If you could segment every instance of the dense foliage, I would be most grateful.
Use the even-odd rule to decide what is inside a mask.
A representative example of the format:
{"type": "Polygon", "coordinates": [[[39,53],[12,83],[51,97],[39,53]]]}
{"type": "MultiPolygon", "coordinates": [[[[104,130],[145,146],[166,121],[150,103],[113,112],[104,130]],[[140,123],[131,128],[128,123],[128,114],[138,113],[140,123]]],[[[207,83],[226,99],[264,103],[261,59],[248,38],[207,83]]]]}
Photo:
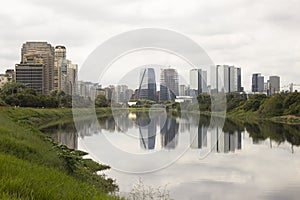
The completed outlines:
{"type": "Polygon", "coordinates": [[[108,101],[106,97],[106,96],[102,94],[100,94],[96,96],[95,101],[95,106],[98,107],[109,107],[110,105],[109,99],[108,101]]]}
{"type": "MultiPolygon", "coordinates": [[[[35,90],[31,88],[26,87],[20,83],[13,82],[11,83],[6,83],[0,91],[0,106],[11,105],[9,106],[28,107],[51,108],[65,107],[68,108],[72,107],[72,102],[72,96],[61,91],[56,91],[58,90],[51,91],[50,95],[43,95],[37,94],[35,90]]],[[[92,100],[77,96],[73,97],[73,98],[77,98],[77,107],[86,107],[91,105],[91,101],[92,100]]]]}
{"type": "MultiPolygon", "coordinates": [[[[234,112],[241,111],[245,113],[249,112],[254,113],[261,117],[269,117],[285,115],[293,115],[300,116],[300,92],[294,92],[292,93],[280,93],[273,96],[269,97],[264,94],[259,94],[247,95],[244,93],[241,94],[237,93],[228,93],[226,96],[226,108],[227,112],[234,112]]],[[[197,97],[200,111],[211,111],[211,97],[206,94],[201,94],[197,97]]]]}

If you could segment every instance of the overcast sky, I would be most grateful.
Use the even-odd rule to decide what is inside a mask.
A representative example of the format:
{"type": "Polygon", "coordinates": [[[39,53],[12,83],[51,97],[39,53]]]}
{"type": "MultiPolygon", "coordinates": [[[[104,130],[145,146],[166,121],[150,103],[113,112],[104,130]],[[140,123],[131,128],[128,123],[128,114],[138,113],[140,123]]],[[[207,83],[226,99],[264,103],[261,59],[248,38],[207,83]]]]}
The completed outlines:
{"type": "Polygon", "coordinates": [[[292,82],[300,84],[300,0],[205,0],[180,1],[168,0],[103,0],[99,1],[51,0],[29,0],[25,1],[19,0],[11,0],[2,2],[0,9],[0,74],[7,68],[13,68],[16,63],[20,62],[20,48],[25,41],[47,41],[54,46],[61,44],[67,46],[67,57],[75,63],[82,64],[90,53],[100,44],[114,35],[134,29],[147,27],[164,28],[174,30],[188,36],[204,48],[215,64],[229,64],[242,68],[243,82],[246,90],[250,90],[251,74],[255,72],[261,72],[264,76],[275,75],[280,75],[282,80],[282,86],[292,82]]]}

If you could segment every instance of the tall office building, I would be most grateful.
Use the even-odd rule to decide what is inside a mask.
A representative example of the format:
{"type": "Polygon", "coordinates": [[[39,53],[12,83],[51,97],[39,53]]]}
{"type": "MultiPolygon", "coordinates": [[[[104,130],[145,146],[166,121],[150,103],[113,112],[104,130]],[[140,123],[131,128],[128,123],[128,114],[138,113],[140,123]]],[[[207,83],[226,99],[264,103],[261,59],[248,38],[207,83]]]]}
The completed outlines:
{"type": "Polygon", "coordinates": [[[185,85],[179,85],[179,96],[188,96],[189,94],[189,90],[188,92],[189,88],[189,87],[185,85]]]}
{"type": "Polygon", "coordinates": [[[56,46],[55,49],[54,69],[54,90],[62,91],[66,92],[67,78],[67,63],[68,65],[66,58],[66,48],[63,46],[56,46]]]}
{"type": "Polygon", "coordinates": [[[276,93],[280,92],[280,77],[278,76],[270,76],[269,79],[269,94],[272,95],[276,94],[276,93]]]}
{"type": "Polygon", "coordinates": [[[156,101],[156,87],[155,72],[153,68],[143,68],[145,69],[141,69],[140,73],[139,88],[139,99],[144,99],[156,101]]]}
{"type": "Polygon", "coordinates": [[[51,45],[46,42],[27,42],[23,44],[21,51],[21,63],[16,65],[16,81],[26,83],[28,88],[29,87],[35,88],[38,92],[42,92],[44,94],[48,95],[53,88],[54,58],[54,49],[51,45]],[[43,84],[37,84],[37,82],[41,80],[40,74],[41,76],[40,68],[42,67],[42,72],[43,79],[42,77],[43,84]],[[30,74],[31,78],[24,79],[26,73],[30,74]],[[36,88],[40,86],[43,87],[42,89],[36,88]]]}
{"type": "Polygon", "coordinates": [[[60,45],[55,47],[55,51],[54,72],[54,90],[62,91],[69,95],[76,94],[78,93],[77,78],[78,68],[77,64],[73,64],[71,60],[67,60],[66,53],[66,47],[60,45]]]}
{"type": "Polygon", "coordinates": [[[207,93],[207,72],[201,69],[194,69],[190,70],[190,90],[193,91],[196,96],[200,94],[201,93],[207,93]]]}
{"type": "Polygon", "coordinates": [[[114,100],[114,102],[120,103],[125,102],[127,102],[131,99],[127,99],[129,98],[126,96],[126,91],[128,90],[128,86],[126,85],[117,85],[115,89],[114,100]]]}
{"type": "Polygon", "coordinates": [[[237,91],[239,92],[243,92],[244,90],[244,88],[242,87],[241,68],[235,68],[236,71],[235,72],[237,80],[237,91]]]}
{"type": "Polygon", "coordinates": [[[33,64],[35,63],[28,64],[22,63],[24,64],[16,64],[15,66],[16,78],[16,82],[21,83],[22,83],[27,87],[33,88],[37,93],[38,94],[45,94],[45,90],[44,83],[45,83],[44,78],[44,65],[42,64],[37,64],[39,63],[33,64]]]}
{"type": "Polygon", "coordinates": [[[179,92],[179,86],[178,74],[176,70],[176,69],[169,68],[167,69],[163,69],[161,70],[160,83],[160,101],[171,101],[175,100],[176,96],[178,96],[179,92]]]}
{"type": "Polygon", "coordinates": [[[78,77],[77,78],[78,70],[78,66],[77,64],[73,64],[69,61],[68,65],[68,69],[67,73],[68,77],[68,94],[73,95],[77,95],[78,93],[78,89],[77,91],[78,85],[77,87],[78,77]]]}
{"type": "Polygon", "coordinates": [[[252,77],[252,92],[256,93],[260,93],[264,92],[264,76],[263,76],[259,73],[255,73],[257,74],[253,74],[252,77]]]}
{"type": "Polygon", "coordinates": [[[212,82],[213,82],[211,86],[216,87],[211,89],[216,89],[216,91],[221,92],[221,91],[228,92],[242,92],[243,90],[242,86],[241,85],[241,68],[237,68],[233,66],[225,65],[217,65],[214,73],[211,73],[216,77],[213,77],[212,82]]]}

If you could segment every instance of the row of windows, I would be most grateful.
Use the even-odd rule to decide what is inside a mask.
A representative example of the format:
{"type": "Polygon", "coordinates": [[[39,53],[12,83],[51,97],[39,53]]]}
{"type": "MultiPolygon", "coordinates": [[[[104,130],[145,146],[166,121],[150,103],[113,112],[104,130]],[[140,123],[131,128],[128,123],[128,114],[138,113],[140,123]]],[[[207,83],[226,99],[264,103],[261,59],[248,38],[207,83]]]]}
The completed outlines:
{"type": "Polygon", "coordinates": [[[17,67],[16,72],[21,71],[43,71],[43,69],[42,68],[30,69],[18,69],[17,67]]]}
{"type": "Polygon", "coordinates": [[[43,78],[43,76],[31,75],[20,75],[16,76],[16,79],[19,78],[28,78],[26,77],[35,78],[43,78]]]}
{"type": "Polygon", "coordinates": [[[16,76],[43,76],[43,74],[37,73],[18,73],[20,74],[16,74],[16,76]]]}
{"type": "Polygon", "coordinates": [[[43,80],[42,79],[34,78],[21,78],[23,79],[20,78],[15,79],[18,81],[37,81],[42,82],[43,80]]]}

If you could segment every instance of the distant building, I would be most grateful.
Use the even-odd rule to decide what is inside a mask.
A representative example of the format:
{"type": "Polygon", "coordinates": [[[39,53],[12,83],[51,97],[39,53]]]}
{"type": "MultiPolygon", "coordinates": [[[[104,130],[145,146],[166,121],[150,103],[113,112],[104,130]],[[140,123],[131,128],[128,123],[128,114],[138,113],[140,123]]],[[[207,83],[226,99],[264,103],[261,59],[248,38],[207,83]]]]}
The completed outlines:
{"type": "Polygon", "coordinates": [[[141,69],[140,73],[139,88],[139,99],[143,99],[156,101],[157,100],[156,95],[156,85],[155,72],[153,68],[144,68],[146,69],[141,69]]]}
{"type": "Polygon", "coordinates": [[[126,93],[128,89],[128,86],[126,85],[117,85],[115,89],[114,100],[116,102],[120,103],[125,102],[127,102],[131,99],[128,99],[128,95],[127,97],[126,93]]]}
{"type": "Polygon", "coordinates": [[[62,91],[66,92],[67,78],[67,67],[66,52],[66,48],[63,46],[56,46],[55,48],[55,52],[54,69],[54,83],[53,89],[55,90],[62,91]]]}
{"type": "Polygon", "coordinates": [[[168,68],[167,69],[163,69],[161,70],[160,85],[160,101],[174,101],[176,97],[179,93],[179,85],[178,74],[176,70],[177,69],[168,68]]]}
{"type": "Polygon", "coordinates": [[[255,93],[263,93],[264,91],[264,76],[263,76],[259,73],[255,73],[257,74],[253,74],[252,77],[252,92],[255,93]]]}
{"type": "Polygon", "coordinates": [[[72,62],[70,61],[68,61],[67,72],[67,78],[68,82],[67,83],[67,93],[71,95],[75,95],[78,94],[77,88],[78,76],[78,65],[76,64],[72,64],[72,62]]]}
{"type": "Polygon", "coordinates": [[[55,47],[55,52],[54,73],[54,90],[62,91],[66,93],[71,95],[74,94],[78,94],[77,85],[78,80],[77,79],[78,68],[77,64],[73,64],[70,60],[67,60],[66,55],[66,48],[60,45],[55,47]]]}
{"type": "Polygon", "coordinates": [[[37,93],[38,94],[44,94],[47,93],[43,90],[45,90],[44,83],[45,85],[44,77],[45,79],[44,70],[44,65],[42,64],[36,64],[32,63],[28,64],[22,63],[24,64],[16,64],[15,68],[16,72],[16,82],[24,84],[27,87],[33,88],[37,93]]]}
{"type": "Polygon", "coordinates": [[[211,90],[213,91],[222,92],[227,92],[225,93],[232,92],[242,92],[243,88],[241,84],[241,68],[233,67],[235,66],[223,65],[218,65],[213,69],[212,74],[211,90]]]}
{"type": "Polygon", "coordinates": [[[201,69],[194,69],[190,70],[190,90],[193,91],[195,96],[197,96],[201,93],[206,93],[208,92],[207,87],[207,72],[201,69]]]}
{"type": "Polygon", "coordinates": [[[49,95],[51,90],[53,90],[54,68],[54,49],[51,45],[46,42],[27,42],[23,44],[21,51],[21,63],[16,65],[16,82],[22,82],[28,84],[25,86],[28,86],[36,89],[39,94],[42,91],[43,94],[49,95]],[[41,74],[40,69],[42,66],[42,73],[43,79],[42,77],[43,84],[40,84],[41,78],[41,74]],[[41,90],[36,88],[40,86],[44,87],[41,90]],[[30,77],[26,78],[26,72],[30,77]]]}
{"type": "Polygon", "coordinates": [[[177,96],[175,100],[175,102],[181,103],[185,102],[192,103],[195,97],[191,96],[177,96]]]}
{"type": "Polygon", "coordinates": [[[273,95],[280,92],[280,77],[278,76],[270,76],[269,79],[269,87],[270,95],[273,95]]]}
{"type": "Polygon", "coordinates": [[[179,85],[179,96],[187,96],[189,92],[189,87],[185,85],[179,85]]]}

